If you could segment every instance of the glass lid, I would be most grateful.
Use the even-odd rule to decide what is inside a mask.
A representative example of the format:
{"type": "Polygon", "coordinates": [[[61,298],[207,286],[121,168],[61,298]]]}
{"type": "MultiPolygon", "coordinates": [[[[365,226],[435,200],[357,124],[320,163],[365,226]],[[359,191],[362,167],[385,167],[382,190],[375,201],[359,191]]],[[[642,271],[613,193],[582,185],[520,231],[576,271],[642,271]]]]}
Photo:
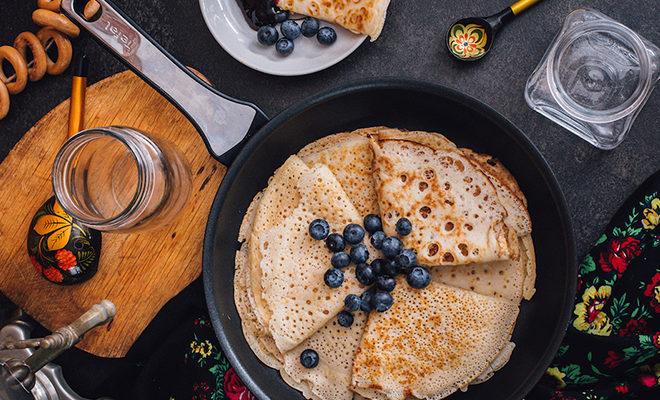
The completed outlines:
{"type": "Polygon", "coordinates": [[[602,123],[614,121],[634,111],[644,99],[652,84],[649,71],[650,65],[644,44],[637,34],[621,24],[607,21],[593,21],[576,26],[565,33],[554,49],[548,71],[548,79],[553,97],[566,111],[583,120],[593,122],[602,123]]]}

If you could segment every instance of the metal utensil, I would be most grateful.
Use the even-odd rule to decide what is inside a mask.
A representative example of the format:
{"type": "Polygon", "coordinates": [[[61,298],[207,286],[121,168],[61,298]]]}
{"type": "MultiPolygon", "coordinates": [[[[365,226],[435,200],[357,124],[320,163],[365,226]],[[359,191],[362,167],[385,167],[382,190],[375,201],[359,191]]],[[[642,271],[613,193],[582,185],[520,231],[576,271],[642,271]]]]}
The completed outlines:
{"type": "Polygon", "coordinates": [[[446,41],[447,47],[451,56],[460,61],[475,61],[481,59],[489,52],[492,47],[497,31],[512,20],[518,15],[541,0],[520,0],[509,7],[493,15],[486,17],[471,17],[460,19],[453,23],[448,30],[446,41]]]}
{"type": "Polygon", "coordinates": [[[0,332],[0,336],[10,340],[0,343],[0,400],[46,399],[58,398],[64,400],[82,400],[79,396],[75,395],[63,380],[63,376],[59,367],[49,363],[65,351],[83,339],[84,335],[92,329],[109,323],[114,317],[116,310],[114,304],[106,299],[94,305],[74,322],[57,330],[50,335],[39,339],[27,339],[27,332],[29,328],[25,321],[18,320],[4,327],[0,332]],[[31,349],[37,347],[36,351],[31,349]]]}

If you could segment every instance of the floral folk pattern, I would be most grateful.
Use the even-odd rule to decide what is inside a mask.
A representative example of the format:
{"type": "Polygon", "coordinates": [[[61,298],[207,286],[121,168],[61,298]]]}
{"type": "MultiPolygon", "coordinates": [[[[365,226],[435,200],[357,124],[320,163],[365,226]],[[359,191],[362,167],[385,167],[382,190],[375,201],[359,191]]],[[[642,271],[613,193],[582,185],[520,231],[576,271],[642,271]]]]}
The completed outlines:
{"type": "Polygon", "coordinates": [[[38,211],[33,220],[28,235],[28,252],[30,256],[30,260],[37,272],[49,281],[60,284],[69,284],[85,280],[95,273],[98,262],[98,256],[95,243],[100,243],[100,234],[76,223],[70,215],[64,211],[58,201],[52,198],[38,211]]]}
{"type": "Polygon", "coordinates": [[[562,345],[552,365],[546,372],[546,382],[553,382],[554,390],[548,398],[556,400],[585,399],[636,398],[647,391],[660,389],[660,286],[660,198],[658,192],[660,179],[656,179],[657,184],[645,193],[628,201],[617,214],[608,228],[579,266],[578,287],[572,322],[562,345]]]}
{"type": "Polygon", "coordinates": [[[455,24],[450,31],[449,40],[449,46],[452,52],[457,56],[461,58],[472,58],[481,56],[484,53],[487,41],[487,35],[485,29],[479,25],[475,24],[469,24],[465,25],[459,24],[455,24]]]}
{"type": "MultiPolygon", "coordinates": [[[[191,375],[196,377],[191,388],[191,400],[256,400],[253,394],[247,389],[233,369],[215,340],[213,331],[207,319],[203,318],[198,318],[193,321],[193,336],[189,346],[189,350],[185,357],[185,367],[198,370],[191,375]]],[[[169,400],[177,400],[176,396],[171,395],[169,400]]]]}

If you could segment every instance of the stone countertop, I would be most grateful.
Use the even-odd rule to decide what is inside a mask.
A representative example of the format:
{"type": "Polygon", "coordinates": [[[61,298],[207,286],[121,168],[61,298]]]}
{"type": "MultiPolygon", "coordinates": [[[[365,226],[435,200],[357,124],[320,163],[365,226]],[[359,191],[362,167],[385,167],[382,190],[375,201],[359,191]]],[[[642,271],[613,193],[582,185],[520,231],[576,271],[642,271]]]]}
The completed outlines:
{"type": "MultiPolygon", "coordinates": [[[[459,17],[491,14],[509,5],[509,0],[476,1],[455,3],[435,0],[392,1],[383,33],[375,43],[366,42],[344,61],[322,72],[303,77],[275,77],[251,70],[232,58],[216,43],[204,23],[197,1],[115,0],[118,5],[160,43],[184,63],[202,70],[219,89],[230,96],[256,103],[270,116],[307,97],[343,84],[364,79],[387,77],[407,78],[444,85],[464,92],[488,104],[508,118],[524,132],[538,148],[552,168],[566,197],[572,217],[579,257],[586,253],[618,207],[637,186],[660,167],[660,93],[655,92],[639,115],[625,141],[613,151],[601,151],[544,118],[526,106],[523,93],[525,83],[569,13],[577,8],[592,7],[629,26],[659,46],[660,36],[655,15],[658,10],[657,0],[583,0],[547,0],[536,6],[498,34],[494,49],[482,62],[471,64],[456,63],[445,53],[444,36],[449,24],[459,17]]],[[[0,122],[0,159],[4,158],[24,133],[48,111],[69,96],[70,81],[67,75],[48,77],[37,83],[30,83],[24,92],[13,97],[9,116],[0,122]]],[[[30,17],[36,1],[5,0],[0,2],[0,44],[10,44],[15,36],[25,30],[37,31],[30,17]]],[[[82,37],[76,41],[76,46],[84,46],[92,62],[90,84],[126,68],[89,38],[82,37]]]]}

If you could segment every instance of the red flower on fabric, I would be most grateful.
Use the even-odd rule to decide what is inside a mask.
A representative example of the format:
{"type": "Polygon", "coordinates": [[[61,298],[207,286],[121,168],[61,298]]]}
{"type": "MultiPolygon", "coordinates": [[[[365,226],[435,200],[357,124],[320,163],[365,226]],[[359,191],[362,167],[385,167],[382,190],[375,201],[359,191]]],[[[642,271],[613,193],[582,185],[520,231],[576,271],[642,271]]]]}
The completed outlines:
{"type": "Polygon", "coordinates": [[[224,389],[226,396],[228,400],[257,400],[254,396],[244,385],[231,366],[224,374],[224,389]]]}
{"type": "Polygon", "coordinates": [[[36,257],[32,256],[31,255],[30,260],[31,262],[35,268],[38,274],[41,274],[44,268],[37,260],[36,257]]]}
{"type": "Polygon", "coordinates": [[[49,268],[44,268],[42,273],[49,281],[56,282],[62,282],[64,278],[61,272],[55,268],[51,267],[47,267],[49,268]]]}
{"type": "Polygon", "coordinates": [[[626,394],[629,392],[629,388],[626,383],[622,383],[615,386],[615,391],[620,394],[626,394]]]}
{"type": "Polygon", "coordinates": [[[660,273],[656,273],[652,278],[645,288],[644,295],[651,298],[650,305],[656,313],[660,313],[660,273]]]}
{"type": "Polygon", "coordinates": [[[644,386],[649,388],[654,386],[657,382],[657,380],[655,376],[651,375],[640,375],[639,378],[639,382],[644,386]]]}
{"type": "Polygon", "coordinates": [[[73,268],[77,266],[77,260],[75,255],[70,251],[65,249],[61,249],[56,252],[54,256],[57,261],[59,268],[66,271],[73,268]]]}
{"type": "Polygon", "coordinates": [[[621,364],[623,360],[619,354],[614,351],[611,350],[607,352],[607,356],[604,360],[604,365],[610,369],[612,369],[616,367],[621,364]]]}
{"type": "Polygon", "coordinates": [[[653,337],[653,343],[655,347],[660,348],[660,332],[656,332],[653,337]]]}
{"type": "Polygon", "coordinates": [[[561,391],[560,390],[556,390],[549,399],[550,400],[576,400],[575,397],[570,396],[566,395],[561,391]]]}
{"type": "Polygon", "coordinates": [[[642,318],[638,319],[631,319],[618,331],[618,336],[633,336],[648,333],[648,324],[646,320],[642,318]]]}
{"type": "Polygon", "coordinates": [[[624,273],[632,259],[640,255],[641,253],[640,241],[632,237],[628,237],[624,238],[615,238],[610,241],[608,248],[600,254],[598,262],[601,268],[604,272],[609,272],[613,270],[617,271],[619,277],[624,273]]]}
{"type": "Polygon", "coordinates": [[[202,381],[193,384],[193,395],[191,399],[192,400],[208,400],[207,394],[210,390],[210,387],[207,382],[202,381]]]}

